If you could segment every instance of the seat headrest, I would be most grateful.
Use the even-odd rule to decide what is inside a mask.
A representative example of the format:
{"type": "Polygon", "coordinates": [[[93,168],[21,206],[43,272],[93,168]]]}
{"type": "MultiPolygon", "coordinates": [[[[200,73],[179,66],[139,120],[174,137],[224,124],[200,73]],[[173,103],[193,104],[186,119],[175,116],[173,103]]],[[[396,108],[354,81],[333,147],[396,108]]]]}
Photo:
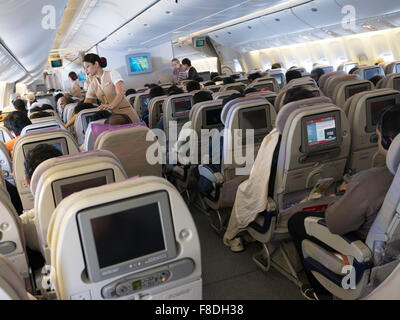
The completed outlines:
{"type": "Polygon", "coordinates": [[[189,120],[192,121],[195,114],[201,107],[206,106],[217,106],[222,105],[222,100],[212,100],[210,101],[206,101],[195,104],[191,109],[189,113],[189,120]]]}
{"type": "Polygon", "coordinates": [[[243,97],[235,99],[230,101],[224,106],[222,111],[221,114],[221,122],[222,122],[224,126],[230,109],[235,105],[239,103],[258,102],[258,101],[261,103],[266,103],[266,99],[262,97],[256,96],[257,97],[252,96],[246,97],[248,96],[244,97],[243,97]]]}
{"type": "Polygon", "coordinates": [[[391,144],[387,154],[386,161],[387,166],[390,172],[395,175],[399,167],[400,163],[400,134],[398,134],[391,144]]]}
{"type": "Polygon", "coordinates": [[[331,99],[327,97],[317,97],[313,98],[305,99],[293,102],[286,105],[279,111],[276,121],[276,127],[280,134],[282,134],[287,120],[291,113],[296,110],[302,107],[311,106],[318,104],[327,103],[332,103],[331,99]]]}
{"type": "Polygon", "coordinates": [[[107,124],[93,123],[91,127],[92,129],[92,133],[94,141],[96,141],[98,137],[102,133],[106,131],[114,131],[128,128],[140,126],[144,126],[147,127],[146,123],[144,122],[139,122],[137,123],[128,124],[122,125],[113,125],[107,124]]]}

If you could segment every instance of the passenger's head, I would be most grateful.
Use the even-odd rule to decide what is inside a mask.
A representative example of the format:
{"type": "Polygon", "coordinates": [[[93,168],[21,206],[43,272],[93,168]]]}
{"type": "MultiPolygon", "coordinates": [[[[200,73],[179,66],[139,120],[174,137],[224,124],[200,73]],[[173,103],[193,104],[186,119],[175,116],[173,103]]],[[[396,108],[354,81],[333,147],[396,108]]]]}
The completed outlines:
{"type": "Polygon", "coordinates": [[[60,93],[56,95],[55,98],[55,102],[57,103],[60,98],[64,97],[64,95],[60,93]]]}
{"type": "Polygon", "coordinates": [[[73,102],[75,101],[70,98],[65,96],[63,96],[58,100],[60,101],[59,104],[62,109],[63,109],[69,104],[75,103],[73,102]]]}
{"type": "Polygon", "coordinates": [[[376,87],[378,83],[382,78],[383,80],[383,77],[379,75],[377,75],[373,77],[368,80],[371,81],[376,87]]]}
{"type": "Polygon", "coordinates": [[[74,114],[77,114],[83,110],[90,109],[92,109],[97,108],[97,107],[90,103],[79,102],[77,106],[74,109],[74,114]]]}
{"type": "Polygon", "coordinates": [[[165,95],[165,93],[164,89],[160,86],[157,85],[152,88],[151,89],[149,93],[150,98],[153,99],[153,98],[165,95]]]}
{"type": "Polygon", "coordinates": [[[271,69],[281,69],[282,67],[280,63],[274,63],[273,65],[272,63],[271,69]]]}
{"type": "Polygon", "coordinates": [[[130,89],[126,90],[125,96],[128,96],[132,94],[136,94],[136,90],[134,89],[130,89]]]}
{"type": "Polygon", "coordinates": [[[186,58],[182,60],[182,65],[186,71],[187,70],[191,67],[191,61],[187,58],[186,58]]]}
{"type": "Polygon", "coordinates": [[[180,94],[184,93],[182,89],[176,86],[171,86],[168,90],[167,95],[168,93],[168,96],[179,94],[180,94]]]}
{"type": "Polygon", "coordinates": [[[311,91],[306,89],[302,87],[298,87],[290,89],[286,92],[286,95],[283,103],[285,105],[292,102],[305,99],[312,98],[314,97],[314,95],[311,91]]]}
{"type": "Polygon", "coordinates": [[[22,130],[27,126],[32,124],[32,123],[28,117],[25,112],[19,111],[16,111],[9,113],[5,119],[4,120],[4,126],[17,137],[21,134],[22,130]]]}
{"type": "Polygon", "coordinates": [[[213,79],[217,77],[220,75],[216,72],[211,72],[210,77],[211,80],[215,80],[213,79]]]}
{"type": "Polygon", "coordinates": [[[237,93],[235,93],[223,99],[222,106],[224,106],[229,102],[236,99],[244,97],[242,96],[244,95],[237,93]]]}
{"type": "Polygon", "coordinates": [[[61,156],[63,155],[62,152],[55,147],[51,145],[47,144],[39,144],[33,149],[29,152],[25,159],[24,165],[25,167],[25,174],[29,184],[34,172],[39,165],[46,160],[61,156]]]}
{"type": "Polygon", "coordinates": [[[26,105],[24,100],[20,99],[17,99],[13,101],[13,104],[15,108],[17,111],[21,111],[26,112],[26,105]]]}
{"type": "Polygon", "coordinates": [[[252,93],[258,92],[258,90],[254,88],[248,88],[244,91],[244,95],[246,95],[252,93]]]}
{"type": "Polygon", "coordinates": [[[201,102],[208,101],[214,100],[213,99],[213,97],[211,93],[207,91],[200,91],[195,94],[194,93],[193,100],[193,105],[201,102]]]}
{"type": "Polygon", "coordinates": [[[120,125],[131,124],[132,122],[128,115],[124,114],[112,114],[110,117],[109,116],[105,122],[105,124],[116,125],[120,125]]]}
{"type": "Polygon", "coordinates": [[[55,92],[55,89],[53,88],[49,89],[48,92],[52,94],[53,93],[55,92]]]}
{"type": "Polygon", "coordinates": [[[74,81],[78,79],[78,75],[74,72],[70,72],[68,76],[72,81],[74,81]]]}
{"type": "Polygon", "coordinates": [[[382,155],[386,156],[391,143],[400,132],[400,105],[396,105],[391,107],[386,108],[382,113],[378,122],[376,132],[378,136],[378,143],[379,151],[382,155]]]}
{"type": "Polygon", "coordinates": [[[253,74],[248,75],[249,84],[253,82],[255,79],[260,78],[261,78],[261,74],[257,72],[255,73],[251,73],[253,74]]]}
{"type": "Polygon", "coordinates": [[[112,114],[110,111],[104,110],[100,110],[98,111],[91,117],[93,122],[98,120],[105,119],[109,118],[112,114]]]}
{"type": "Polygon", "coordinates": [[[313,79],[317,82],[318,82],[321,76],[324,75],[325,72],[324,71],[322,68],[316,68],[311,71],[311,75],[310,75],[312,79],[313,79]]]}
{"type": "Polygon", "coordinates": [[[286,77],[287,83],[288,83],[293,80],[296,79],[302,78],[302,74],[299,71],[295,70],[291,70],[286,73],[286,77]]]}
{"type": "Polygon", "coordinates": [[[201,87],[199,82],[193,80],[189,82],[186,85],[186,89],[189,93],[190,92],[197,90],[200,90],[201,87]]]}
{"type": "Polygon", "coordinates": [[[178,60],[180,59],[174,58],[171,63],[172,63],[172,68],[175,69],[179,69],[181,65],[180,61],[178,60]]]}
{"type": "Polygon", "coordinates": [[[90,76],[94,76],[101,69],[107,67],[107,62],[106,58],[102,57],[100,57],[96,54],[90,53],[84,56],[83,62],[86,73],[90,76]]]}
{"type": "Polygon", "coordinates": [[[215,82],[213,81],[208,81],[204,83],[204,85],[205,87],[215,85],[215,82]]]}
{"type": "Polygon", "coordinates": [[[230,76],[231,77],[227,77],[223,78],[223,83],[224,85],[229,84],[235,83],[235,79],[234,78],[230,76]]]}
{"type": "Polygon", "coordinates": [[[43,104],[41,107],[42,112],[43,111],[48,110],[54,110],[54,109],[51,105],[47,104],[43,104]]]}
{"type": "Polygon", "coordinates": [[[203,78],[199,76],[196,76],[192,79],[195,81],[199,82],[200,83],[204,81],[204,79],[203,78]]]}
{"type": "Polygon", "coordinates": [[[40,112],[36,112],[30,115],[30,119],[35,119],[42,118],[51,117],[54,115],[50,113],[45,111],[38,111],[40,112]]]}

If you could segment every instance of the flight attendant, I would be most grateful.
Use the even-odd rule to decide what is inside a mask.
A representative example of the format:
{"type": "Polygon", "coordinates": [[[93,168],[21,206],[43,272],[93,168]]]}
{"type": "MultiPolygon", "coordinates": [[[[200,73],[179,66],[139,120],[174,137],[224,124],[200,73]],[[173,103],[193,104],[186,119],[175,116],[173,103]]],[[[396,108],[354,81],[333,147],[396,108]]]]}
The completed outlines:
{"type": "Polygon", "coordinates": [[[71,96],[81,99],[83,99],[83,95],[82,95],[80,86],[78,80],[78,75],[74,72],[70,72],[68,76],[69,79],[71,83],[71,88],[70,92],[71,96]]]}
{"type": "Polygon", "coordinates": [[[97,54],[86,54],[83,61],[85,70],[89,77],[90,84],[86,94],[85,103],[95,103],[97,99],[101,101],[100,110],[108,110],[114,113],[121,114],[125,114],[129,116],[133,123],[140,122],[137,112],[134,110],[125,96],[123,80],[120,74],[116,71],[107,71],[103,70],[107,65],[107,61],[104,57],[100,58],[97,54]]]}

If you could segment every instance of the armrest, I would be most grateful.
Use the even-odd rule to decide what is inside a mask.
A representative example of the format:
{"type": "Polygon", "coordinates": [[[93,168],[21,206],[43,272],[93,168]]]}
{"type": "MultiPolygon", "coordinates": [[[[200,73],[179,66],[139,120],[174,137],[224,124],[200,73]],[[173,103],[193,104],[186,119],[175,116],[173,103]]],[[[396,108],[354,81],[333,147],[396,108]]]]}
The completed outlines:
{"type": "Polygon", "coordinates": [[[351,256],[355,258],[360,263],[369,261],[373,258],[370,250],[361,240],[356,239],[352,237],[342,236],[331,233],[327,227],[324,219],[319,218],[315,217],[309,217],[305,219],[305,229],[308,235],[313,237],[324,243],[341,254],[351,256]]]}
{"type": "Polygon", "coordinates": [[[214,184],[219,184],[219,185],[224,183],[224,179],[221,173],[219,172],[214,172],[211,167],[210,167],[206,165],[199,165],[198,170],[199,170],[199,174],[205,178],[210,181],[214,184]]]}

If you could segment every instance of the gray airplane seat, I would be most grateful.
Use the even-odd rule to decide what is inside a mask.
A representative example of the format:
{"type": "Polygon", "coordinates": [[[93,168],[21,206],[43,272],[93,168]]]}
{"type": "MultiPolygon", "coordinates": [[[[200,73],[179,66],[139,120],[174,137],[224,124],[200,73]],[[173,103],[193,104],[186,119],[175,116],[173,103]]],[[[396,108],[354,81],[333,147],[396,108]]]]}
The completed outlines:
{"type": "Polygon", "coordinates": [[[26,290],[24,280],[14,266],[4,255],[0,254],[0,300],[35,300],[35,298],[29,294],[26,290]]]}
{"type": "Polygon", "coordinates": [[[85,134],[88,129],[90,122],[92,122],[93,116],[99,111],[96,109],[85,109],[78,113],[76,120],[74,125],[75,135],[77,139],[78,145],[80,145],[84,144],[85,138],[85,134]]]}
{"type": "Polygon", "coordinates": [[[367,80],[356,80],[352,81],[346,81],[338,84],[333,94],[333,103],[342,108],[345,104],[348,99],[359,92],[370,91],[374,89],[373,83],[367,80]]]}
{"type": "Polygon", "coordinates": [[[325,85],[326,91],[326,96],[330,97],[332,99],[336,98],[334,97],[335,89],[336,91],[338,85],[344,82],[350,81],[359,80],[358,76],[354,74],[350,75],[347,74],[343,75],[338,75],[330,77],[327,81],[325,85]]]}
{"type": "Polygon", "coordinates": [[[130,103],[132,107],[134,107],[134,103],[137,95],[138,95],[136,92],[135,94],[131,94],[125,97],[127,98],[127,99],[130,103]]]}
{"type": "Polygon", "coordinates": [[[286,84],[286,81],[285,70],[281,69],[273,69],[269,71],[268,74],[269,77],[275,78],[279,85],[281,90],[286,84]]]}
{"type": "MultiPolygon", "coordinates": [[[[106,125],[96,125],[99,127],[97,139],[95,141],[94,149],[111,151],[120,161],[128,177],[139,176],[161,176],[162,172],[161,162],[157,162],[158,152],[160,152],[159,141],[150,141],[154,136],[149,128],[142,122],[138,123],[118,126],[106,125]],[[154,156],[154,163],[148,159],[148,151],[151,147],[153,151],[150,156],[154,156]]],[[[94,125],[93,125],[91,130],[95,130],[94,125]]]]}
{"type": "Polygon", "coordinates": [[[377,88],[381,89],[385,88],[392,89],[400,91],[400,73],[393,73],[395,74],[390,74],[386,76],[386,78],[381,79],[378,83],[377,88]]]}
{"type": "Polygon", "coordinates": [[[43,118],[37,119],[41,121],[32,122],[32,124],[25,127],[23,129],[20,136],[23,136],[27,134],[27,133],[31,133],[46,130],[52,129],[56,129],[67,130],[65,126],[59,119],[51,117],[47,117],[49,118],[43,118]]]}
{"type": "Polygon", "coordinates": [[[194,221],[184,201],[176,189],[167,180],[157,177],[142,177],[87,190],[69,196],[60,203],[52,217],[48,234],[48,241],[51,251],[51,281],[55,288],[58,300],[171,300],[178,299],[197,300],[202,299],[202,280],[200,242],[194,221]]]}
{"type": "Polygon", "coordinates": [[[357,299],[365,297],[372,292],[371,298],[375,297],[372,291],[376,289],[383,293],[385,288],[379,288],[388,284],[385,279],[398,277],[398,267],[400,260],[400,248],[399,243],[400,229],[399,225],[400,207],[400,192],[399,194],[400,174],[399,166],[400,160],[400,135],[398,135],[392,143],[387,154],[386,163],[389,170],[394,176],[392,184],[378,213],[365,241],[353,236],[348,235],[342,236],[330,233],[324,219],[310,217],[305,220],[306,231],[308,235],[315,238],[332,250],[328,250],[309,240],[304,240],[302,244],[305,265],[322,285],[335,296],[341,299],[357,299]],[[354,288],[343,287],[342,283],[349,285],[353,282],[354,288]],[[353,275],[345,277],[351,269],[353,275]],[[393,275],[393,269],[397,274],[393,275]],[[348,271],[344,271],[345,266],[348,271]]]}
{"type": "Polygon", "coordinates": [[[212,154],[207,162],[210,164],[203,164],[198,166],[200,176],[198,184],[201,197],[204,201],[205,205],[215,211],[218,217],[218,225],[212,224],[213,228],[220,232],[224,229],[220,209],[233,207],[236,191],[240,183],[244,181],[248,177],[251,167],[264,138],[275,126],[276,113],[272,105],[262,97],[245,97],[230,101],[223,108],[221,114],[221,121],[225,128],[221,133],[220,138],[216,135],[212,141],[212,154]],[[253,128],[254,138],[247,141],[246,133],[250,135],[253,128]]]}
{"type": "Polygon", "coordinates": [[[380,66],[367,66],[365,67],[358,67],[360,68],[353,73],[357,75],[361,78],[359,79],[368,80],[369,80],[375,76],[379,75],[380,76],[384,77],[386,76],[384,71],[382,67],[380,66]]]}
{"type": "Polygon", "coordinates": [[[66,197],[73,193],[90,188],[121,181],[127,178],[126,174],[120,162],[111,152],[103,150],[97,150],[95,151],[81,153],[50,159],[40,164],[35,171],[32,177],[30,187],[35,199],[34,204],[34,213],[30,217],[30,221],[35,227],[38,237],[38,246],[44,257],[47,264],[50,264],[50,253],[47,241],[47,232],[50,220],[53,213],[58,204],[66,197]]]}
{"type": "Polygon", "coordinates": [[[149,103],[151,99],[149,94],[150,93],[146,92],[144,93],[137,94],[134,102],[133,107],[136,111],[140,119],[142,119],[149,114],[149,103]]]}
{"type": "Polygon", "coordinates": [[[334,71],[336,72],[332,72],[326,73],[320,77],[319,81],[318,79],[318,84],[322,92],[326,95],[327,91],[326,92],[327,88],[326,86],[328,81],[331,77],[334,77],[339,75],[343,75],[346,73],[343,71],[334,71]]]}
{"type": "Polygon", "coordinates": [[[222,91],[213,93],[213,99],[216,100],[222,100],[232,95],[233,94],[240,94],[240,92],[236,90],[228,90],[226,91],[222,91]]]}
{"type": "Polygon", "coordinates": [[[213,85],[205,87],[206,88],[214,93],[219,92],[221,87],[220,85],[213,85]]]}
{"type": "Polygon", "coordinates": [[[73,116],[75,107],[79,104],[77,103],[73,103],[66,105],[63,111],[63,122],[67,124],[72,117],[73,116]]]}
{"type": "Polygon", "coordinates": [[[24,160],[30,151],[40,144],[49,144],[54,146],[61,151],[63,155],[78,153],[79,152],[79,148],[73,136],[68,131],[60,129],[50,129],[36,132],[28,133],[18,139],[14,147],[13,165],[14,171],[14,180],[23,205],[24,210],[31,210],[34,206],[34,199],[25,177],[24,160]]]}
{"type": "MultiPolygon", "coordinates": [[[[258,92],[255,92],[249,93],[245,96],[248,97],[256,97],[256,96],[265,98],[266,100],[274,106],[277,98],[277,93],[273,92],[266,91],[262,91],[258,92]]],[[[275,110],[277,114],[277,110],[275,108],[275,110]]]]}
{"type": "MultiPolygon", "coordinates": [[[[54,110],[44,110],[44,112],[49,113],[53,116],[51,117],[54,117],[59,118],[59,117],[58,113],[54,110]]],[[[28,115],[31,120],[35,120],[33,119],[31,119],[31,117],[39,112],[40,111],[33,112],[29,111],[28,115]]]]}
{"type": "Polygon", "coordinates": [[[272,92],[279,93],[280,89],[279,83],[278,82],[275,78],[271,77],[267,76],[269,77],[264,77],[255,79],[251,84],[246,87],[249,88],[253,88],[262,91],[268,91],[272,92]]]}
{"type": "Polygon", "coordinates": [[[9,141],[13,139],[14,138],[13,136],[7,128],[1,125],[0,128],[0,141],[4,142],[4,143],[9,141]]]}
{"type": "Polygon", "coordinates": [[[15,185],[15,184],[12,173],[13,172],[12,161],[11,157],[10,157],[8,149],[4,143],[0,141],[0,164],[3,177],[9,182],[15,185]]]}
{"type": "Polygon", "coordinates": [[[391,74],[398,73],[400,73],[400,61],[394,61],[390,63],[389,63],[384,67],[384,71],[386,75],[387,76],[391,74]]]}
{"type": "Polygon", "coordinates": [[[232,83],[224,85],[220,88],[220,92],[223,92],[233,90],[239,91],[241,89],[245,90],[246,86],[244,83],[238,82],[234,82],[236,83],[232,83]]]}
{"type": "Polygon", "coordinates": [[[149,120],[148,124],[150,129],[156,128],[159,121],[160,121],[161,117],[163,114],[163,106],[164,102],[167,98],[167,96],[159,96],[161,97],[156,97],[150,100],[149,107],[149,120]]]}
{"type": "Polygon", "coordinates": [[[346,171],[351,175],[361,171],[375,167],[384,166],[385,162],[378,152],[378,138],[376,132],[376,126],[379,120],[380,114],[385,107],[400,103],[400,94],[397,90],[383,89],[377,89],[377,90],[362,92],[355,95],[352,100],[347,111],[351,132],[351,148],[346,171]]]}
{"type": "Polygon", "coordinates": [[[95,142],[93,133],[92,128],[92,124],[105,124],[103,123],[107,120],[105,119],[101,119],[99,120],[90,122],[85,133],[83,148],[81,145],[80,149],[83,151],[89,151],[94,150],[94,146],[95,142]]]}

